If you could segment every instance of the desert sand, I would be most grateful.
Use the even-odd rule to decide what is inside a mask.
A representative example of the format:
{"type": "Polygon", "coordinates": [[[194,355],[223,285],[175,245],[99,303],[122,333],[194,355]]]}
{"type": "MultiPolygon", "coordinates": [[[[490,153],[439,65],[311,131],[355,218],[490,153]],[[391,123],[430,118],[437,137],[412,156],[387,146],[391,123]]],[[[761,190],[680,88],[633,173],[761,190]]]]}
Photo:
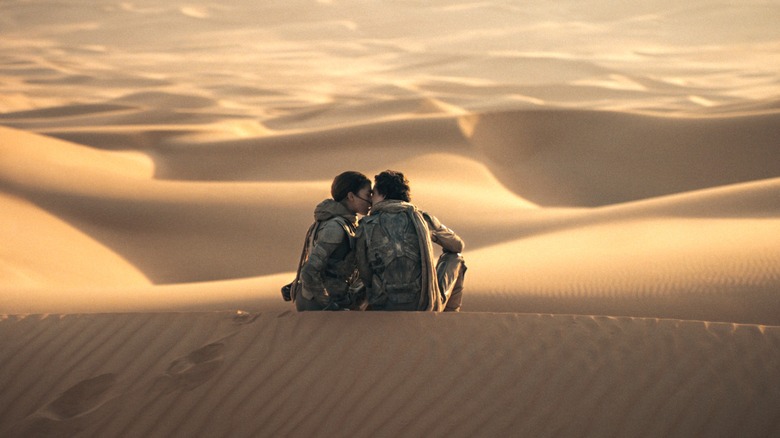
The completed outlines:
{"type": "Polygon", "coordinates": [[[331,0],[274,2],[39,2],[9,0],[0,5],[0,380],[0,436],[600,436],[780,436],[780,144],[780,5],[775,2],[604,2],[369,2],[331,0]],[[463,313],[360,313],[297,314],[280,296],[279,287],[290,281],[315,204],[329,196],[330,180],[344,170],[359,170],[370,177],[387,168],[403,171],[411,181],[413,202],[456,231],[466,243],[467,274],[463,313]]]}

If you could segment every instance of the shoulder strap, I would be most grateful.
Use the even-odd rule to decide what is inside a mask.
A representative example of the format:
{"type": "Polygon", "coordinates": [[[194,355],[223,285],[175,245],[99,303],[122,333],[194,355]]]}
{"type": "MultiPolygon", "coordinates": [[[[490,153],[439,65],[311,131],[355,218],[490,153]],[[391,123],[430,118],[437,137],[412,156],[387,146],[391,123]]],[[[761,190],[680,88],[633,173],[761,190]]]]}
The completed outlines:
{"type": "Polygon", "coordinates": [[[344,230],[347,236],[350,245],[350,249],[355,249],[355,241],[354,236],[355,230],[352,224],[349,223],[345,218],[340,216],[333,217],[341,226],[344,230]]]}

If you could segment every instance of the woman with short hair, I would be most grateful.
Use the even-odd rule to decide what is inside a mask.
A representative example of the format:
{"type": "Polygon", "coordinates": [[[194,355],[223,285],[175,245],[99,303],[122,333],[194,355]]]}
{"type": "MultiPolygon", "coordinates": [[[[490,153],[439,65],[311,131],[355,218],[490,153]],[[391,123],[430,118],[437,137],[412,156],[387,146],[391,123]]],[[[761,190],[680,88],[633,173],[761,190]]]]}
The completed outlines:
{"type": "Polygon", "coordinates": [[[331,188],[332,198],[326,199],[316,206],[314,213],[315,222],[309,230],[301,259],[303,263],[300,269],[300,286],[292,298],[298,311],[358,309],[361,303],[361,294],[356,292],[359,279],[356,273],[356,265],[354,247],[354,239],[358,223],[358,214],[367,215],[371,206],[371,181],[361,173],[353,171],[347,171],[334,178],[331,188]]]}

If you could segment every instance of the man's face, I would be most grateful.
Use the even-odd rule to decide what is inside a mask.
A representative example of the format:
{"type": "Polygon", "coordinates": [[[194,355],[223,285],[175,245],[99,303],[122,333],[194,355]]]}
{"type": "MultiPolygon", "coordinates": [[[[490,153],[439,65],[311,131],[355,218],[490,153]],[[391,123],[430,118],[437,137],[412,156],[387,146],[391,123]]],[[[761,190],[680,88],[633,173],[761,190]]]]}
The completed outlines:
{"type": "Polygon", "coordinates": [[[385,196],[380,194],[377,190],[373,190],[371,197],[372,204],[376,204],[384,200],[385,200],[385,196]]]}

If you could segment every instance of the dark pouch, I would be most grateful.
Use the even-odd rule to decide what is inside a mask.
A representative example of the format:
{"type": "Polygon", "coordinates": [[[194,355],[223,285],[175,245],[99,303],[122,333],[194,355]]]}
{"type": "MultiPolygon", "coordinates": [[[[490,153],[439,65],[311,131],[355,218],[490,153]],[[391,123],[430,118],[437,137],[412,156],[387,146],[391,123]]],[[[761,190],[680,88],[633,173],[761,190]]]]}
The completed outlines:
{"type": "Polygon", "coordinates": [[[286,285],[281,288],[281,293],[284,300],[285,301],[292,301],[291,291],[292,283],[286,285]]]}

